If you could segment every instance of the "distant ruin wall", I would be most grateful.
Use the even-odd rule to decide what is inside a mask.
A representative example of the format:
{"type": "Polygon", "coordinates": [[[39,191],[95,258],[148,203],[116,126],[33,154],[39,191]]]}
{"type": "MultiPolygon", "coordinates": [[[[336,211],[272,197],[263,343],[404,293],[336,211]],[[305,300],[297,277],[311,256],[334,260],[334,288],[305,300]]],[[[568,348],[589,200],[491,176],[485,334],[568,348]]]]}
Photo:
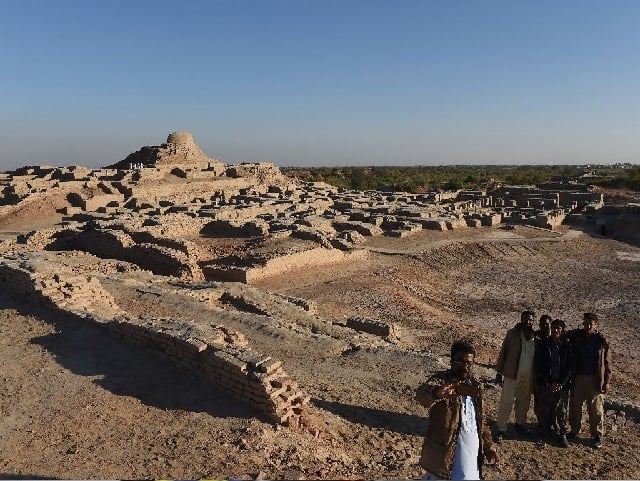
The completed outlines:
{"type": "Polygon", "coordinates": [[[255,282],[264,278],[282,274],[292,270],[314,266],[327,265],[368,258],[369,252],[365,250],[356,250],[349,252],[336,249],[328,249],[320,247],[268,260],[263,266],[250,267],[246,268],[229,266],[207,265],[202,267],[205,278],[215,280],[250,283],[255,282]]]}
{"type": "Polygon", "coordinates": [[[199,372],[210,382],[239,400],[256,409],[269,419],[280,424],[296,424],[310,399],[286,373],[280,362],[266,355],[253,351],[241,333],[213,324],[196,326],[192,322],[174,319],[132,318],[123,314],[110,295],[102,287],[96,278],[79,276],[64,277],[50,272],[37,273],[33,267],[17,257],[0,261],[0,284],[7,291],[36,301],[84,321],[92,322],[119,338],[142,346],[188,368],[199,372]],[[86,307],[99,307],[95,311],[86,307]]]}

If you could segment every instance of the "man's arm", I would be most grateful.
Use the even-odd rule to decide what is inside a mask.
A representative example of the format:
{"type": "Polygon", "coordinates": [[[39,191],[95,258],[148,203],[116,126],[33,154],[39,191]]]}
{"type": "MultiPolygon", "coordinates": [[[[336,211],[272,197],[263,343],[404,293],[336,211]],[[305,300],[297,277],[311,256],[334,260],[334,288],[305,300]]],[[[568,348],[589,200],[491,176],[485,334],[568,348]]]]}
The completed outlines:
{"type": "Polygon", "coordinates": [[[610,366],[611,364],[609,344],[603,337],[603,344],[604,354],[603,352],[604,360],[604,379],[602,392],[605,394],[608,392],[610,379],[611,375],[611,370],[610,366]]]}
{"type": "Polygon", "coordinates": [[[437,395],[438,392],[445,383],[444,379],[439,376],[435,375],[431,377],[424,383],[417,388],[416,393],[416,398],[419,403],[429,409],[438,401],[440,400],[437,395]]]}
{"type": "Polygon", "coordinates": [[[495,368],[496,372],[496,383],[502,384],[503,378],[503,374],[504,365],[506,358],[508,350],[508,342],[507,344],[508,332],[503,340],[498,358],[496,362],[495,368]]]}
{"type": "Polygon", "coordinates": [[[491,433],[490,428],[484,423],[481,435],[483,443],[483,453],[488,462],[493,463],[497,463],[498,459],[497,448],[493,441],[491,433]]]}

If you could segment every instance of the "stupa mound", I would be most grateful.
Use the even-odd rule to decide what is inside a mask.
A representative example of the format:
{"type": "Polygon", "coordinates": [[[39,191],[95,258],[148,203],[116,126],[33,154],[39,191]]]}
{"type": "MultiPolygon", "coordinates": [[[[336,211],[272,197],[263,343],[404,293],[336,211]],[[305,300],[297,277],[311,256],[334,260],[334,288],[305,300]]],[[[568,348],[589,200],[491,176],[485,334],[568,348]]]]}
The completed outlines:
{"type": "Polygon", "coordinates": [[[108,166],[108,168],[125,169],[140,167],[171,166],[203,169],[222,170],[223,164],[218,160],[207,157],[194,141],[192,133],[182,131],[170,133],[167,138],[167,141],[159,146],[144,146],[139,150],[129,155],[118,163],[108,166]]]}

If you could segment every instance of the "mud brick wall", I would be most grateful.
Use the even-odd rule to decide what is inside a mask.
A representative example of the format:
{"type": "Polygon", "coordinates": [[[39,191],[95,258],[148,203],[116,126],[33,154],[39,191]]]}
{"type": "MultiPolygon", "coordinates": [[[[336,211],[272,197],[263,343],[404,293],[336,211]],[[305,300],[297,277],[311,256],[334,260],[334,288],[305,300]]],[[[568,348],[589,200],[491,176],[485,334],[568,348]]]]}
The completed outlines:
{"type": "Polygon", "coordinates": [[[213,220],[215,221],[208,222],[202,229],[201,233],[204,235],[238,237],[243,237],[264,236],[268,234],[268,224],[261,220],[253,220],[246,222],[230,220],[213,220]]]}
{"type": "Polygon", "coordinates": [[[432,219],[422,219],[418,221],[422,224],[423,229],[427,230],[431,230],[446,231],[447,227],[446,220],[442,218],[434,218],[432,219]]]}
{"type": "Polygon", "coordinates": [[[104,207],[112,203],[118,204],[124,201],[124,196],[115,194],[106,194],[104,195],[100,195],[87,199],[82,199],[81,204],[82,209],[86,211],[95,211],[100,207],[104,207]]]}
{"type": "Polygon", "coordinates": [[[7,258],[0,263],[0,284],[4,289],[21,296],[28,297],[47,306],[59,309],[73,309],[85,313],[89,311],[112,316],[122,312],[111,295],[103,289],[96,277],[69,275],[65,273],[37,272],[35,267],[17,258],[7,258]]]}
{"type": "Polygon", "coordinates": [[[205,279],[201,269],[197,264],[197,259],[192,259],[183,253],[179,251],[167,247],[150,244],[140,244],[131,247],[127,251],[124,259],[152,272],[156,274],[177,277],[185,279],[200,280],[205,279]]]}
{"type": "Polygon", "coordinates": [[[374,236],[381,235],[383,231],[380,227],[367,223],[360,222],[354,221],[335,221],[332,225],[334,229],[338,231],[349,230],[355,230],[360,234],[364,236],[374,236]]]}
{"type": "Polygon", "coordinates": [[[173,248],[151,244],[136,244],[133,238],[122,230],[91,229],[83,231],[71,232],[67,231],[68,237],[64,242],[56,243],[52,248],[60,250],[80,250],[91,253],[99,257],[109,259],[117,259],[130,262],[156,274],[195,280],[200,280],[204,278],[202,271],[197,263],[198,257],[194,258],[180,251],[173,248]]]}
{"type": "Polygon", "coordinates": [[[23,235],[19,235],[17,238],[17,242],[22,244],[26,244],[29,248],[35,249],[42,250],[52,241],[52,236],[59,230],[54,228],[52,229],[44,229],[33,231],[23,235]]]}
{"type": "Polygon", "coordinates": [[[279,424],[292,425],[296,424],[310,399],[287,374],[279,361],[251,349],[243,335],[236,331],[217,325],[196,326],[190,322],[167,318],[131,318],[122,316],[109,321],[93,320],[104,325],[113,334],[126,341],[135,343],[161,355],[185,367],[199,372],[207,380],[236,399],[256,409],[268,419],[279,424]]]}
{"type": "Polygon", "coordinates": [[[213,264],[203,266],[202,271],[207,279],[247,283],[251,283],[267,277],[281,274],[292,270],[314,266],[327,265],[365,259],[369,257],[369,252],[363,249],[359,250],[347,251],[319,247],[270,259],[264,265],[253,267],[230,267],[213,264]]]}
{"type": "Polygon", "coordinates": [[[9,258],[0,262],[0,282],[3,288],[24,297],[34,298],[55,309],[100,326],[112,334],[126,341],[135,343],[162,355],[183,366],[198,371],[208,380],[237,399],[255,408],[269,419],[280,424],[296,424],[310,399],[285,372],[280,361],[252,350],[241,333],[224,327],[212,324],[197,327],[193,322],[172,319],[134,318],[126,317],[96,279],[79,276],[66,277],[48,272],[36,273],[34,267],[18,258],[9,258]]]}
{"type": "Polygon", "coordinates": [[[484,214],[486,215],[482,215],[481,220],[482,225],[485,226],[491,227],[500,224],[502,221],[502,216],[499,214],[484,214]]]}
{"type": "Polygon", "coordinates": [[[383,337],[390,338],[396,337],[399,334],[398,329],[395,325],[376,320],[355,316],[347,319],[347,327],[356,330],[372,334],[383,337]]]}
{"type": "Polygon", "coordinates": [[[21,266],[21,261],[17,258],[10,258],[6,256],[0,263],[0,282],[4,290],[22,296],[29,296],[34,294],[34,273],[27,269],[27,266],[21,266]]]}
{"type": "Polygon", "coordinates": [[[137,232],[129,232],[129,234],[138,244],[147,243],[170,248],[180,252],[196,260],[200,258],[202,254],[199,247],[193,242],[180,239],[174,239],[163,237],[159,237],[148,231],[139,231],[137,232]]]}

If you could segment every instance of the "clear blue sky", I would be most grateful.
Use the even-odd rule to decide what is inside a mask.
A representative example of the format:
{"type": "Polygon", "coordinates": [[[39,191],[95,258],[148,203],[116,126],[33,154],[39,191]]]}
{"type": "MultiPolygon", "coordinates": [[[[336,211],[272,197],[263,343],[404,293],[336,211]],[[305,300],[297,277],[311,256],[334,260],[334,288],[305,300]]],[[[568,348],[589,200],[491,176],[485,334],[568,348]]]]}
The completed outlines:
{"type": "Polygon", "coordinates": [[[29,164],[101,166],[114,163],[144,145],[159,145],[171,131],[189,130],[205,153],[227,162],[270,161],[280,165],[334,165],[499,164],[640,162],[640,0],[527,1],[299,0],[122,1],[108,0],[0,0],[0,171],[29,164]]]}

